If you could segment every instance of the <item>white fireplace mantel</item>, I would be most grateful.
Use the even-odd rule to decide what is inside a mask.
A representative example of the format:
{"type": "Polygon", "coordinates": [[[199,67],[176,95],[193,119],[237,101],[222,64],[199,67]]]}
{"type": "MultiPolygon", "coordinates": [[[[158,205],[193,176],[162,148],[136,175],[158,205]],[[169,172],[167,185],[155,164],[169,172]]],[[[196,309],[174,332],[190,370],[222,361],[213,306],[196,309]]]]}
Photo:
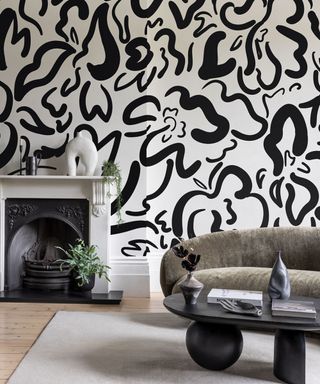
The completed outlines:
{"type": "MultiPolygon", "coordinates": [[[[32,176],[16,175],[12,176],[4,175],[0,175],[0,291],[4,291],[5,255],[5,200],[9,198],[56,199],[85,199],[89,200],[90,207],[89,224],[89,243],[97,245],[100,258],[105,264],[109,265],[110,229],[110,212],[109,183],[105,183],[102,176],[74,176],[46,175],[32,176]]],[[[105,279],[97,279],[93,292],[105,293],[109,291],[108,285],[105,279]]]]}

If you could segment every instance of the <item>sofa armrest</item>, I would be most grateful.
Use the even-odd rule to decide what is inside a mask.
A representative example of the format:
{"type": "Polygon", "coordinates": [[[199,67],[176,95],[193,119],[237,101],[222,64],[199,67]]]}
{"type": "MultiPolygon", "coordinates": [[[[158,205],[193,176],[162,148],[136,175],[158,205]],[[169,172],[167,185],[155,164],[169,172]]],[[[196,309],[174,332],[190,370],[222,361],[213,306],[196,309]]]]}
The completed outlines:
{"type": "Polygon", "coordinates": [[[161,261],[160,270],[160,284],[164,295],[167,296],[172,293],[172,289],[176,281],[187,272],[182,268],[181,264],[181,260],[173,253],[171,249],[164,253],[161,261]]]}

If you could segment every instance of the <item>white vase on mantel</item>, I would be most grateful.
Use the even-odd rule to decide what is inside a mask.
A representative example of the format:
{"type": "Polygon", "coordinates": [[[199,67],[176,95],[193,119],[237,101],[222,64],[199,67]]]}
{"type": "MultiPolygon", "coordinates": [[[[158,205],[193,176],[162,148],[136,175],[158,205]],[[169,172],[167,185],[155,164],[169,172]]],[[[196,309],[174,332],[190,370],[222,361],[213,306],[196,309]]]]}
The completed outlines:
{"type": "Polygon", "coordinates": [[[67,175],[71,176],[75,176],[80,175],[90,176],[94,175],[97,166],[98,160],[98,152],[95,145],[92,140],[84,136],[82,132],[78,132],[75,138],[69,141],[69,142],[66,146],[66,151],[65,151],[67,167],[67,175]],[[80,160],[79,163],[79,167],[77,167],[76,160],[78,156],[80,160]],[[79,168],[82,169],[82,171],[79,171],[79,168]]]}

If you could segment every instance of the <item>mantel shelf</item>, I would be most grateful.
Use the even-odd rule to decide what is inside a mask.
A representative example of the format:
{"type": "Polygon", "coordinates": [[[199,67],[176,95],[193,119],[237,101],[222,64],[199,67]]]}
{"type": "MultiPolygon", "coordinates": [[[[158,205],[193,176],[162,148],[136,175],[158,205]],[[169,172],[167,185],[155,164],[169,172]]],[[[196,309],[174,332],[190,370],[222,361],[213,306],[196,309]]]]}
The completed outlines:
{"type": "MultiPolygon", "coordinates": [[[[4,179],[5,180],[58,180],[66,180],[73,181],[77,180],[78,181],[87,180],[98,181],[103,180],[103,176],[77,176],[55,175],[4,175],[0,175],[0,180],[4,179]]],[[[112,179],[112,177],[109,178],[112,179]]]]}

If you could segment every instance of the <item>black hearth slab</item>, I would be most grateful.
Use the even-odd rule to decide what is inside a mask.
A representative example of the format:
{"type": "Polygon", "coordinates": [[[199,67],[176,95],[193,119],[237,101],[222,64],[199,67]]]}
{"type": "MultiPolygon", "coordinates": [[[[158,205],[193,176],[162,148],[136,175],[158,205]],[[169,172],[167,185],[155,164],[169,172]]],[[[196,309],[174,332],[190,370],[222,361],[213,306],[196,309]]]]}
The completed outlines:
{"type": "Polygon", "coordinates": [[[51,291],[51,292],[32,290],[25,290],[18,290],[6,291],[0,292],[0,302],[21,302],[44,303],[53,303],[88,304],[120,304],[123,295],[123,291],[111,291],[105,294],[103,293],[81,293],[69,291],[70,292],[59,292],[51,291]]]}

